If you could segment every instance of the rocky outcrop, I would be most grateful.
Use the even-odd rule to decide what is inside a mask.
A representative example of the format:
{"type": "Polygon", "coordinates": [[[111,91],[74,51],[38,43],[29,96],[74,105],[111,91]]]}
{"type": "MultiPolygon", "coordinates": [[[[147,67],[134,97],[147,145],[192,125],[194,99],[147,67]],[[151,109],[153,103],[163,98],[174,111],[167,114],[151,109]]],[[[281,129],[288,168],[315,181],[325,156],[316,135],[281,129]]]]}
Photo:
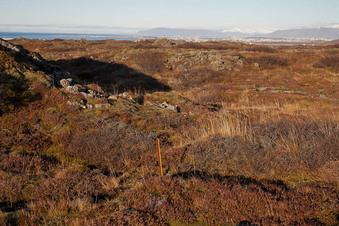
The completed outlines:
{"type": "Polygon", "coordinates": [[[166,60],[166,67],[169,69],[184,70],[196,66],[201,66],[205,65],[209,68],[216,71],[226,71],[243,66],[242,60],[240,56],[229,55],[219,51],[199,51],[193,50],[195,51],[186,52],[175,54],[166,60]]]}
{"type": "Polygon", "coordinates": [[[61,86],[60,81],[61,79],[65,79],[70,78],[71,75],[59,67],[54,65],[49,64],[46,60],[37,53],[33,52],[32,53],[20,46],[11,43],[5,40],[0,39],[0,50],[8,52],[14,57],[16,62],[18,63],[20,67],[26,70],[43,73],[50,78],[51,84],[49,85],[61,86]]]}
{"type": "Polygon", "coordinates": [[[15,45],[5,40],[1,39],[0,40],[0,50],[10,51],[11,52],[15,54],[26,55],[30,54],[29,53],[27,50],[20,46],[15,45]]]}
{"type": "MultiPolygon", "coordinates": [[[[209,50],[175,49],[167,49],[163,51],[164,59],[164,64],[166,69],[173,70],[187,70],[191,69],[196,66],[206,66],[210,69],[217,71],[225,71],[234,70],[236,71],[243,67],[243,61],[242,56],[238,55],[233,55],[231,52],[223,50],[209,50]]],[[[123,50],[115,55],[113,61],[123,63],[125,62],[137,54],[141,54],[140,53],[146,50],[129,49],[131,50],[123,50]]],[[[157,49],[157,52],[161,52],[162,50],[157,49]]]]}
{"type": "Polygon", "coordinates": [[[186,43],[186,41],[182,40],[174,40],[168,39],[162,38],[164,39],[156,39],[152,45],[158,47],[170,47],[175,46],[177,45],[186,43]]]}

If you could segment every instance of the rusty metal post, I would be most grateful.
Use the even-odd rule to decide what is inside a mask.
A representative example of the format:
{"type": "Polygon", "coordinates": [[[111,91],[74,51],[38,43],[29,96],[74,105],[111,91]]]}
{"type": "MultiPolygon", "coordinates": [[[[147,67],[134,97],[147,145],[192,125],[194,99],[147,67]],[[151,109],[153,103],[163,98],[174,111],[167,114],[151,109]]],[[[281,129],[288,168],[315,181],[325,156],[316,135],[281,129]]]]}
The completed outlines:
{"type": "Polygon", "coordinates": [[[159,164],[160,172],[160,176],[163,176],[163,172],[162,165],[161,156],[160,143],[158,137],[157,139],[157,145],[159,160],[159,164]]]}

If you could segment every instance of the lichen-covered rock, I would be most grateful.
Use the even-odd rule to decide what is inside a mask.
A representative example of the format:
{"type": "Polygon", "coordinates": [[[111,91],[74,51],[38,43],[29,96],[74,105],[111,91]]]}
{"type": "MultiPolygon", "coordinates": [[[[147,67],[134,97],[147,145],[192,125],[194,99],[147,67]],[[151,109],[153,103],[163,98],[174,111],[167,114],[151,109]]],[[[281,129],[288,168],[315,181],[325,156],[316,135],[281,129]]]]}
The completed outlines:
{"type": "Polygon", "coordinates": [[[67,79],[61,79],[60,81],[60,85],[64,88],[65,88],[71,85],[72,79],[73,78],[69,78],[67,79]]]}
{"type": "Polygon", "coordinates": [[[118,96],[125,99],[130,101],[134,103],[135,103],[135,101],[131,95],[127,92],[125,92],[118,95],[118,96]]]}
{"type": "Polygon", "coordinates": [[[65,92],[72,93],[78,93],[79,92],[79,88],[78,87],[74,85],[75,86],[67,86],[65,92]]]}
{"type": "Polygon", "coordinates": [[[107,98],[110,100],[117,100],[119,98],[115,95],[111,95],[107,98]]]}
{"type": "Polygon", "coordinates": [[[87,104],[87,101],[86,100],[82,100],[79,102],[74,102],[68,101],[67,104],[71,106],[73,106],[79,109],[84,109],[93,108],[93,105],[87,104]]]}
{"type": "Polygon", "coordinates": [[[180,108],[178,106],[174,105],[170,105],[169,103],[165,102],[164,102],[160,104],[159,103],[158,107],[164,109],[172,110],[173,111],[180,112],[180,108]]]}
{"type": "Polygon", "coordinates": [[[108,103],[103,103],[105,104],[95,104],[94,107],[97,108],[104,108],[109,107],[112,105],[108,103]]]}

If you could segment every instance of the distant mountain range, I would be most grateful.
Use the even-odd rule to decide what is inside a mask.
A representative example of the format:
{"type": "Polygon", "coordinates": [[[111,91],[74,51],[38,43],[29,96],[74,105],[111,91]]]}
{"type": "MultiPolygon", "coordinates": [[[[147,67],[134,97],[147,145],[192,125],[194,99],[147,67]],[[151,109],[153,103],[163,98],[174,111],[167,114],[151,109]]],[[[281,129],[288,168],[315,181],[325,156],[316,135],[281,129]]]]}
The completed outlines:
{"type": "Polygon", "coordinates": [[[300,38],[304,38],[325,39],[339,39],[339,28],[332,28],[322,27],[320,28],[310,28],[298,29],[280,30],[267,34],[267,37],[278,38],[289,38],[293,39],[300,38]]]}
{"type": "Polygon", "coordinates": [[[136,36],[149,37],[184,38],[226,38],[237,37],[241,38],[252,37],[275,38],[300,39],[331,39],[329,40],[339,39],[339,28],[335,27],[321,27],[319,28],[305,28],[299,29],[279,30],[269,33],[264,34],[256,33],[229,32],[214,31],[206,29],[182,29],[162,28],[158,28],[136,32],[136,36]]]}
{"type": "Polygon", "coordinates": [[[248,36],[248,34],[239,32],[224,32],[214,31],[206,29],[182,29],[162,28],[156,28],[148,30],[140,31],[136,33],[137,36],[158,37],[169,37],[198,38],[216,38],[235,37],[244,37],[248,36]]]}

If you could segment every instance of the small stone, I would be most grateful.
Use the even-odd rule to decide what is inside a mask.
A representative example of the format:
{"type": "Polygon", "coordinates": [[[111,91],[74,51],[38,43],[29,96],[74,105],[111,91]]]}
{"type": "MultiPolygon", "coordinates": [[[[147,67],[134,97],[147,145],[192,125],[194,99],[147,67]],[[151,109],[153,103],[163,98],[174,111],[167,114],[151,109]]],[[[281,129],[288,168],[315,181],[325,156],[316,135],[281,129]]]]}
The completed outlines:
{"type": "Polygon", "coordinates": [[[124,92],[124,93],[118,95],[121,97],[134,103],[135,103],[135,101],[132,97],[128,92],[124,92]]]}
{"type": "Polygon", "coordinates": [[[87,104],[87,100],[85,99],[81,99],[80,102],[80,104],[86,105],[87,104]]]}
{"type": "Polygon", "coordinates": [[[65,91],[69,93],[78,93],[79,89],[77,86],[67,86],[65,91]]]}
{"type": "Polygon", "coordinates": [[[110,100],[117,100],[118,99],[116,95],[111,95],[107,98],[110,100]]]}
{"type": "Polygon", "coordinates": [[[71,106],[78,107],[76,108],[81,108],[81,104],[77,102],[73,102],[69,101],[66,103],[71,106]]]}
{"type": "Polygon", "coordinates": [[[131,98],[131,95],[127,92],[125,92],[121,94],[121,98],[122,97],[126,99],[131,98]]]}
{"type": "Polygon", "coordinates": [[[171,105],[166,102],[164,102],[160,104],[159,103],[158,107],[164,109],[172,110],[178,112],[180,112],[180,108],[179,107],[175,105],[171,105]]]}
{"type": "Polygon", "coordinates": [[[144,105],[148,106],[152,106],[156,105],[156,104],[150,101],[146,101],[144,105]]]}
{"type": "Polygon", "coordinates": [[[111,106],[109,103],[104,103],[106,104],[95,104],[94,107],[97,108],[103,108],[111,106]]]}
{"type": "Polygon", "coordinates": [[[70,82],[66,79],[62,79],[61,78],[60,83],[63,88],[69,87],[67,86],[70,86],[70,82]]]}
{"type": "Polygon", "coordinates": [[[91,95],[84,92],[80,92],[78,93],[84,96],[84,98],[88,98],[88,95],[91,95]]]}
{"type": "Polygon", "coordinates": [[[168,103],[166,102],[164,102],[160,104],[159,107],[165,109],[169,107],[168,103]]]}
{"type": "Polygon", "coordinates": [[[89,89],[88,92],[92,95],[94,96],[99,94],[100,93],[94,90],[89,89]]]}
{"type": "Polygon", "coordinates": [[[268,89],[267,87],[260,87],[255,89],[257,90],[255,91],[264,91],[268,89]]]}

